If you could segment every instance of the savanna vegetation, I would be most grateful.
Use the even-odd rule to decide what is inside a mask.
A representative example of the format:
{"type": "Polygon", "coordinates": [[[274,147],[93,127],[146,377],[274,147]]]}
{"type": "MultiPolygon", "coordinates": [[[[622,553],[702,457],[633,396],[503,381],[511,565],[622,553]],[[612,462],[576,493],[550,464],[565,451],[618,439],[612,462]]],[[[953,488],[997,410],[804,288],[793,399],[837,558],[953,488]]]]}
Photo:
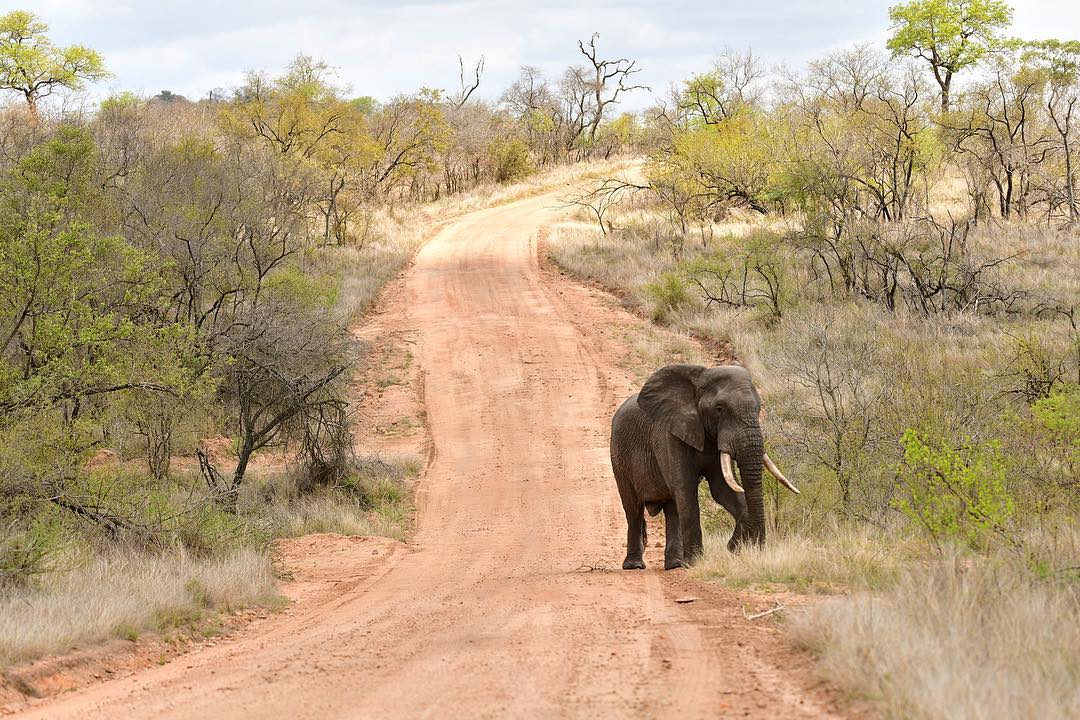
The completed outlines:
{"type": "Polygon", "coordinates": [[[484,67],[460,65],[460,88],[454,92],[427,89],[385,100],[351,94],[324,62],[300,54],[279,75],[252,71],[240,87],[194,102],[167,91],[149,99],[124,92],[90,104],[77,93],[108,75],[104,57],[87,47],[55,45],[42,18],[18,10],[0,17],[0,89],[10,101],[0,107],[0,663],[114,636],[128,637],[220,608],[274,601],[268,542],[277,537],[321,530],[402,537],[409,521],[408,477],[419,469],[416,458],[380,459],[354,446],[352,379],[366,352],[351,332],[384,283],[404,266],[435,215],[500,199],[494,187],[592,156],[612,157],[628,148],[633,121],[611,117],[633,63],[603,60],[595,37],[578,48],[589,62],[551,83],[529,68],[498,104],[474,98],[484,67]]]}
{"type": "Polygon", "coordinates": [[[895,718],[996,717],[1071,717],[1080,713],[1080,472],[1080,207],[1076,199],[1077,124],[1080,119],[1080,41],[1009,38],[1011,8],[997,1],[917,0],[892,8],[888,47],[856,46],[832,52],[799,70],[770,70],[750,52],[728,52],[646,114],[641,141],[647,160],[640,176],[613,177],[570,199],[582,212],[551,234],[551,255],[566,270],[606,285],[653,320],[716,351],[710,362],[734,359],[751,369],[764,397],[768,452],[803,491],[798,497],[774,487],[769,540],[764,549],[728,554],[726,512],[712,514],[713,534],[696,574],[723,582],[837,594],[790,620],[800,641],[821,655],[824,671],[895,718]]]}
{"type": "Polygon", "coordinates": [[[606,59],[597,35],[569,50],[578,61],[553,79],[528,66],[495,103],[477,98],[485,63],[458,61],[458,87],[376,100],[341,85],[328,64],[301,54],[279,74],[251,72],[240,87],[193,102],[167,91],[149,99],[121,92],[96,104],[80,100],[80,90],[107,77],[107,60],[88,47],[55,45],[42,19],[22,11],[0,20],[0,212],[0,661],[12,661],[107,637],[129,636],[214,609],[274,601],[267,543],[276,537],[320,530],[403,536],[408,520],[410,458],[382,460],[355,447],[353,379],[366,353],[350,330],[424,237],[427,218],[506,197],[494,188],[573,163],[640,154],[641,172],[610,176],[565,200],[581,212],[547,236],[551,257],[568,272],[599,282],[681,338],[667,347],[633,337],[650,369],[672,357],[741,362],[751,370],[764,397],[769,453],[803,489],[799,497],[772,490],[766,547],[728,554],[725,512],[714,512],[700,576],[734,584],[832,594],[788,621],[799,641],[820,655],[824,671],[895,718],[1080,716],[1080,272],[1079,202],[1080,40],[1020,40],[1009,35],[1012,11],[1002,0],[914,0],[891,8],[888,45],[841,49],[797,69],[772,69],[750,52],[728,52],[641,115],[617,114],[621,98],[639,88],[633,59],[606,59]]]}

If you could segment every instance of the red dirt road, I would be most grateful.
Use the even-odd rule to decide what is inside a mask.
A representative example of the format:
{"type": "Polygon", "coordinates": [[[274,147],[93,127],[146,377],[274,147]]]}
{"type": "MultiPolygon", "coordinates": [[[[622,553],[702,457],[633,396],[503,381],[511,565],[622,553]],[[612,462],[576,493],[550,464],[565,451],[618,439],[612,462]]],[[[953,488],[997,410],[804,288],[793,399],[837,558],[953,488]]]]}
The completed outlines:
{"type": "Polygon", "coordinates": [[[789,649],[770,618],[748,622],[741,612],[771,606],[771,599],[696,583],[682,571],[662,572],[661,550],[649,547],[647,572],[619,572],[625,526],[607,456],[608,418],[631,387],[629,374],[618,366],[618,341],[599,329],[632,319],[597,303],[595,293],[548,274],[537,265],[537,229],[561,215],[551,194],[465,215],[426,243],[401,287],[391,322],[417,338],[431,461],[420,483],[418,527],[412,544],[317,535],[291,545],[287,561],[297,574],[291,608],[250,626],[225,642],[181,656],[173,662],[35,705],[25,718],[115,718],[674,717],[820,718],[836,716],[829,694],[815,683],[805,658],[789,649]],[[691,594],[699,600],[683,605],[673,600],[691,594]]]}

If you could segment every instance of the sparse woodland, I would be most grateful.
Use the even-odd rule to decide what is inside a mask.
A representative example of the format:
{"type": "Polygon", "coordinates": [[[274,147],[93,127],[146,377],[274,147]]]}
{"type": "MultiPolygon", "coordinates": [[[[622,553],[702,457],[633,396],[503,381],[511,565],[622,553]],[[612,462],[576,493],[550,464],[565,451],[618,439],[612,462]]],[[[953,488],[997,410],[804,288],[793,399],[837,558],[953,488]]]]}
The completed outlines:
{"type": "Polygon", "coordinates": [[[480,204],[492,187],[520,180],[535,171],[628,150],[630,119],[611,120],[619,79],[632,67],[595,85],[596,37],[589,69],[568,69],[566,78],[548,82],[529,69],[500,104],[472,96],[483,79],[483,61],[460,68],[460,87],[454,93],[428,89],[383,101],[350,95],[324,62],[300,55],[278,76],[251,72],[242,86],[195,103],[166,91],[148,100],[123,92],[92,106],[70,94],[108,74],[98,53],[83,47],[60,47],[48,40],[47,26],[31,12],[0,16],[0,87],[13,92],[0,110],[0,659],[9,660],[63,648],[71,643],[167,625],[175,606],[229,607],[263,600],[273,594],[265,547],[277,535],[330,530],[403,536],[410,503],[404,480],[417,468],[416,459],[387,462],[354,448],[349,383],[366,349],[348,331],[424,237],[427,207],[445,208],[459,197],[480,204]],[[88,585],[109,596],[100,603],[111,608],[130,587],[109,588],[87,578],[100,577],[102,563],[136,573],[161,573],[180,590],[117,611],[78,610],[88,585]]]}
{"type": "MultiPolygon", "coordinates": [[[[645,172],[639,177],[610,179],[573,198],[580,217],[552,234],[552,253],[565,270],[604,283],[660,324],[698,339],[749,368],[763,392],[768,450],[800,482],[800,498],[776,488],[771,498],[771,537],[763,552],[729,555],[727,513],[716,511],[714,543],[696,573],[727,582],[848,593],[792,620],[800,640],[821,654],[827,673],[878,703],[889,717],[1068,717],[1080,712],[1076,648],[1080,646],[1080,455],[1080,207],[1076,199],[1077,125],[1080,120],[1080,42],[1008,39],[1009,8],[1001,3],[930,2],[895,6],[889,48],[854,45],[798,69],[771,69],[751,52],[731,52],[681,85],[644,117],[645,172]],[[938,21],[939,33],[927,39],[927,17],[938,21]]],[[[671,358],[688,359],[680,342],[671,358]]]]}
{"type": "Polygon", "coordinates": [[[347,531],[401,534],[407,513],[406,469],[366,456],[352,444],[349,381],[364,351],[348,330],[421,240],[420,210],[558,166],[631,155],[644,157],[641,171],[588,184],[566,202],[580,211],[547,238],[551,256],[566,272],[604,284],[660,325],[703,342],[716,362],[734,359],[750,368],[763,394],[768,451],[798,483],[802,496],[772,492],[768,546],[732,557],[719,511],[698,575],[725,582],[838,594],[790,620],[799,641],[820,655],[824,671],[893,717],[1064,717],[1080,715],[1080,178],[1080,41],[1011,39],[1011,9],[1000,1],[918,0],[892,8],[888,47],[852,46],[797,68],[775,68],[749,51],[729,51],[639,115],[617,114],[624,94],[639,90],[634,59],[607,59],[597,35],[569,49],[566,74],[552,79],[527,66],[496,104],[476,98],[484,63],[459,62],[460,86],[383,100],[352,96],[323,62],[301,55],[279,75],[251,73],[241,88],[194,103],[166,92],[149,100],[124,93],[90,105],[47,99],[104,77],[105,62],[90,49],[53,47],[40,20],[25,12],[0,17],[0,87],[13,91],[0,116],[0,580],[0,658],[13,659],[56,648],[12,639],[16,604],[118,552],[194,568],[191,582],[212,588],[197,564],[238,562],[256,579],[215,604],[260,602],[273,591],[262,550],[273,536],[302,532],[321,511],[352,519],[347,531]],[[34,82],[11,71],[19,65],[37,69],[34,82]],[[289,456],[284,468],[259,458],[289,456]]]}

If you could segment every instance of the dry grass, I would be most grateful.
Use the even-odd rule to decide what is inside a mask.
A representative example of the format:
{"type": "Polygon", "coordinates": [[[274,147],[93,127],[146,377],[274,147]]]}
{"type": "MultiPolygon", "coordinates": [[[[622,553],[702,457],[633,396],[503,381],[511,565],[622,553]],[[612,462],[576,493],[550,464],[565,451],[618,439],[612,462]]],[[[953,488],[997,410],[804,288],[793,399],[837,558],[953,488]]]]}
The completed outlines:
{"type": "MultiPolygon", "coordinates": [[[[552,259],[569,273],[605,284],[672,332],[651,329],[634,342],[637,375],[690,355],[656,335],[704,337],[732,345],[739,360],[751,370],[764,397],[773,452],[802,487],[803,495],[769,511],[785,530],[771,533],[766,548],[727,552],[726,512],[719,510],[706,537],[705,555],[692,571],[697,577],[739,587],[853,594],[826,599],[792,621],[796,639],[821,655],[823,672],[839,684],[874,701],[889,718],[977,718],[1080,717],[1080,584],[1075,572],[1054,572],[1051,568],[1076,568],[1075,516],[1064,503],[1064,536],[1023,537],[1030,561],[1020,560],[1007,548],[942,564],[912,528],[838,525],[830,517],[873,517],[877,523],[904,525],[890,501],[895,490],[896,438],[911,424],[974,436],[997,431],[1003,404],[994,401],[1024,379],[1010,376],[1021,339],[1037,337],[1049,374],[1075,351],[1075,337],[1061,317],[963,312],[927,318],[898,309],[892,314],[868,303],[827,297],[810,285],[800,265],[792,268],[796,298],[778,322],[746,308],[705,307],[695,286],[680,287],[675,270],[699,254],[720,253],[761,226],[738,218],[717,225],[703,240],[696,229],[681,242],[656,208],[627,204],[607,214],[615,231],[604,234],[583,216],[554,228],[548,239],[552,259]],[[813,376],[817,331],[831,328],[829,366],[858,386],[859,398],[887,398],[869,404],[874,430],[865,447],[858,446],[856,484],[849,515],[842,513],[836,479],[816,461],[833,436],[820,435],[819,387],[796,380],[813,376]],[[859,353],[861,343],[875,352],[859,353]]],[[[976,256],[1016,258],[987,275],[987,280],[1021,292],[1021,307],[1071,307],[1080,291],[1076,237],[1051,228],[1002,222],[979,225],[968,240],[976,256]]],[[[947,177],[934,200],[944,219],[959,202],[958,185],[947,177]]],[[[1014,491],[1027,506],[1041,501],[1042,482],[1014,491]]]]}
{"type": "Polygon", "coordinates": [[[878,588],[888,585],[897,577],[905,560],[904,550],[884,540],[879,534],[856,528],[838,528],[819,539],[801,534],[770,537],[764,548],[746,548],[733,555],[725,547],[731,531],[706,533],[704,555],[693,568],[693,574],[702,579],[722,582],[729,586],[802,591],[834,592],[850,588],[878,588]]]}
{"type": "Polygon", "coordinates": [[[199,559],[178,551],[154,556],[117,551],[81,560],[74,569],[43,577],[40,589],[23,588],[5,593],[0,602],[0,662],[9,663],[66,651],[76,646],[121,637],[132,639],[141,633],[191,623],[209,612],[226,611],[252,605],[271,605],[279,603],[268,553],[244,548],[219,558],[199,559]]]}
{"type": "Polygon", "coordinates": [[[314,533],[333,533],[356,536],[382,536],[404,541],[411,517],[411,506],[405,501],[402,491],[396,490],[377,500],[371,506],[365,506],[355,497],[347,493],[333,491],[300,497],[291,502],[274,507],[269,513],[279,536],[293,537],[314,533]]]}
{"type": "Polygon", "coordinates": [[[288,469],[276,469],[252,475],[240,498],[240,510],[264,523],[276,537],[295,537],[312,533],[334,533],[357,536],[382,536],[404,541],[411,522],[413,509],[409,482],[418,476],[423,466],[422,461],[412,454],[385,459],[378,457],[360,458],[354,476],[347,478],[338,487],[327,487],[301,492],[297,486],[298,476],[288,469]]]}
{"type": "Polygon", "coordinates": [[[956,561],[907,572],[893,588],[881,594],[864,593],[817,604],[791,622],[797,640],[820,655],[823,671],[830,677],[875,702],[887,718],[920,719],[968,718],[993,719],[1080,717],[1080,591],[1074,582],[1040,580],[1020,564],[956,561]]]}

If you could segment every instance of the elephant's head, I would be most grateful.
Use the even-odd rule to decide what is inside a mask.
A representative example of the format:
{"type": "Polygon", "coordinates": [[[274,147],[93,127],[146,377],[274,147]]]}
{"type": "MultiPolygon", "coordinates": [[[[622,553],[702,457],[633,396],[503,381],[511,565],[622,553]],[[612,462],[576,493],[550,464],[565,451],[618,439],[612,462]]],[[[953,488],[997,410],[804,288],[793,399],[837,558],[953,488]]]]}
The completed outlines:
{"type": "Polygon", "coordinates": [[[663,424],[673,435],[700,452],[718,451],[725,481],[738,493],[745,493],[746,517],[739,521],[735,538],[761,545],[765,539],[765,524],[762,479],[763,466],[780,482],[794,492],[799,492],[780,472],[764,452],[762,431],[759,423],[760,399],[747,370],[737,364],[711,368],[681,364],[663,368],[651,375],[638,395],[638,403],[651,422],[663,424]],[[735,481],[732,458],[738,466],[742,485],[735,481]]]}

